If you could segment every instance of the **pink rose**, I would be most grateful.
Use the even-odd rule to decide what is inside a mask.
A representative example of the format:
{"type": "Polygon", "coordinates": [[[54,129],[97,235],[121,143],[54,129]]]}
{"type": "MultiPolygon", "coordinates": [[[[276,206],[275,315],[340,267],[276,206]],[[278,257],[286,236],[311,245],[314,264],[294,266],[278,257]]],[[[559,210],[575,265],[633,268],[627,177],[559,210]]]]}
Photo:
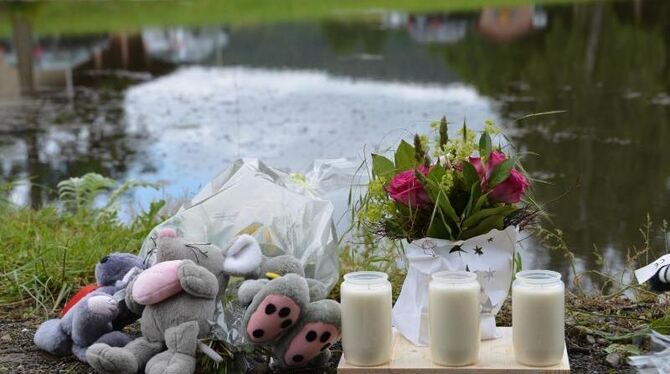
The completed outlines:
{"type": "MultiPolygon", "coordinates": [[[[495,186],[489,195],[492,201],[506,203],[518,203],[530,184],[523,174],[515,169],[512,169],[509,177],[502,182],[495,186]]],[[[480,178],[482,190],[487,192],[488,188],[488,182],[495,167],[507,159],[503,152],[493,151],[486,163],[482,163],[480,157],[470,157],[469,161],[475,168],[480,178]]]]}
{"type": "MultiPolygon", "coordinates": [[[[391,198],[397,202],[406,205],[416,208],[431,202],[430,199],[422,185],[417,179],[415,175],[415,171],[411,169],[399,173],[395,175],[386,188],[386,190],[391,198]]],[[[422,165],[417,168],[423,175],[427,175],[430,170],[427,166],[422,165]]]]}
{"type": "Polygon", "coordinates": [[[478,173],[482,182],[482,187],[485,186],[484,182],[490,178],[491,174],[495,167],[501,163],[506,160],[506,156],[501,152],[497,151],[493,151],[490,156],[487,163],[483,166],[479,157],[470,157],[469,162],[474,166],[478,173]]]}
{"type": "Polygon", "coordinates": [[[509,177],[499,184],[494,187],[489,196],[493,201],[512,204],[520,201],[526,190],[530,185],[530,184],[523,174],[515,169],[512,169],[509,177]]]}

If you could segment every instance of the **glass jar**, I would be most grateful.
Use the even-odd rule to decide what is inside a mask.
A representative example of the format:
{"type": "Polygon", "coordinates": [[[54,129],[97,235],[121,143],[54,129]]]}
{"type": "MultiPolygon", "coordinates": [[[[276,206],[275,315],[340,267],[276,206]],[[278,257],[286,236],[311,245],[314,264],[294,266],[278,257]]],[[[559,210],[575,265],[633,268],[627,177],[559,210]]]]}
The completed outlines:
{"type": "Polygon", "coordinates": [[[344,274],[344,281],[341,285],[342,335],[343,354],[347,363],[357,366],[374,366],[383,364],[391,360],[392,348],[392,288],[387,274],[380,272],[373,272],[363,271],[344,274]]]}
{"type": "Polygon", "coordinates": [[[563,357],[565,347],[564,328],[564,292],[564,286],[559,273],[547,270],[530,270],[517,273],[512,289],[512,299],[513,341],[515,357],[519,363],[530,366],[549,366],[559,364],[563,357]]]}
{"type": "Polygon", "coordinates": [[[454,366],[462,366],[475,364],[479,360],[480,338],[480,286],[474,273],[463,271],[442,271],[433,274],[429,286],[429,308],[430,344],[432,359],[437,365],[454,366]]]}

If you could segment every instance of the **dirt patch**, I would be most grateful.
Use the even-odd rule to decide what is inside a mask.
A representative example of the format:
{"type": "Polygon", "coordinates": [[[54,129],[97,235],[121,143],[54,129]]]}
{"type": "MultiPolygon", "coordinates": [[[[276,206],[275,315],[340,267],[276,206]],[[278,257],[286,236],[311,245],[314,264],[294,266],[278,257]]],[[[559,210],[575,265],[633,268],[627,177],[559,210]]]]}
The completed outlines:
{"type": "Polygon", "coordinates": [[[89,367],[75,359],[73,356],[67,357],[57,357],[46,353],[38,349],[33,343],[33,336],[40,321],[32,318],[15,320],[7,320],[3,319],[0,323],[0,373],[92,373],[89,367]]]}

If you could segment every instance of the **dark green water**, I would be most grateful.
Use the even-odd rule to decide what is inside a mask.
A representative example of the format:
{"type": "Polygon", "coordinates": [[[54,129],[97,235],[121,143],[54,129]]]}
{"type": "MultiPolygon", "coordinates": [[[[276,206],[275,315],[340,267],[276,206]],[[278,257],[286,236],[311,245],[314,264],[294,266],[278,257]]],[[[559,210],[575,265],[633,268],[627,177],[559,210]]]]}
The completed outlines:
{"type": "MultiPolygon", "coordinates": [[[[642,245],[639,231],[648,213],[657,224],[670,213],[670,1],[623,1],[544,6],[529,6],[451,13],[372,12],[365,17],[339,17],[314,21],[153,28],[82,35],[31,32],[31,24],[0,17],[15,34],[0,39],[0,179],[33,181],[16,189],[12,198],[19,203],[39,205],[54,197],[52,189],[59,180],[93,171],[119,179],[135,178],[165,182],[164,192],[142,192],[135,196],[142,204],[155,197],[193,192],[229,162],[240,156],[259,157],[278,167],[302,171],[312,159],[326,157],[359,157],[364,147],[384,146],[413,131],[427,131],[428,122],[445,114],[458,122],[465,116],[473,126],[490,117],[509,131],[521,151],[538,153],[524,158],[525,168],[547,184],[536,184],[537,201],[545,202],[554,224],[561,228],[582,269],[620,269],[628,248],[642,245]],[[514,121],[526,114],[556,110],[564,113],[514,121]],[[34,70],[33,82],[26,82],[26,63],[34,70]],[[594,248],[604,255],[604,266],[593,252],[594,248]]],[[[530,239],[524,252],[527,267],[546,267],[568,272],[568,264],[562,254],[545,251],[530,239]]],[[[654,244],[662,250],[668,239],[657,230],[652,233],[654,244]]]]}

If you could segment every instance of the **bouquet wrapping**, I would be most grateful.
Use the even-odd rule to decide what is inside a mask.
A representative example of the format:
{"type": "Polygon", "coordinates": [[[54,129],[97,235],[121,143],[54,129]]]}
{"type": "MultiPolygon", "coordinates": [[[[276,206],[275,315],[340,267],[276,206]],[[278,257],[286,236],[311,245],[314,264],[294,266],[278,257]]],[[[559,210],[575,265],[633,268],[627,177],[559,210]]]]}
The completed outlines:
{"type": "Polygon", "coordinates": [[[481,309],[480,330],[482,340],[498,338],[495,318],[507,296],[512,277],[517,229],[511,225],[503,230],[494,229],[485,234],[462,241],[454,241],[430,238],[419,239],[405,245],[405,253],[408,264],[408,271],[400,294],[393,308],[393,323],[402,335],[417,346],[424,346],[429,344],[428,297],[428,285],[431,279],[431,274],[442,270],[459,271],[465,270],[476,273],[481,286],[480,297],[481,309]]]}

